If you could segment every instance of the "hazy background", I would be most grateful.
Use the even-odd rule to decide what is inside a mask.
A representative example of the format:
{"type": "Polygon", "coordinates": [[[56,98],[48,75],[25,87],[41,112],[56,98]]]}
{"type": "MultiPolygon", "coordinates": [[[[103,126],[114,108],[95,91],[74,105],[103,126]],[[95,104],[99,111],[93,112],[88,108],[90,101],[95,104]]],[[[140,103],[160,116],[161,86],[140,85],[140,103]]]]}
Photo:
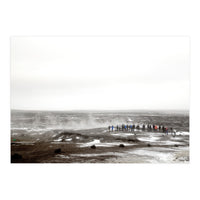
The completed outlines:
{"type": "Polygon", "coordinates": [[[189,110],[189,45],[190,47],[189,37],[11,37],[11,109],[61,110],[108,109],[174,109],[189,110]]]}

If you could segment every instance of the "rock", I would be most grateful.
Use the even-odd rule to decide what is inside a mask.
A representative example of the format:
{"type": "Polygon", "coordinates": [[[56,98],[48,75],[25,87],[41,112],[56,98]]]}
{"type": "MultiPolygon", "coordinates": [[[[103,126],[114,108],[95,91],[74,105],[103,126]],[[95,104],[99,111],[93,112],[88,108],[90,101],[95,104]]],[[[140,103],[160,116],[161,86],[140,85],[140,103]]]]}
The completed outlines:
{"type": "Polygon", "coordinates": [[[93,145],[89,148],[96,149],[96,147],[97,146],[93,145]]]}
{"type": "Polygon", "coordinates": [[[125,145],[124,144],[120,144],[119,147],[125,147],[125,145]]]}
{"type": "Polygon", "coordinates": [[[173,146],[178,147],[178,145],[176,144],[173,146]]]}
{"type": "Polygon", "coordinates": [[[61,149],[59,148],[57,149],[55,149],[54,153],[61,153],[61,149]]]}
{"type": "Polygon", "coordinates": [[[187,156],[185,160],[185,161],[189,161],[189,156],[187,156]]]}
{"type": "Polygon", "coordinates": [[[128,142],[138,142],[138,140],[136,139],[128,139],[128,142]]]}
{"type": "Polygon", "coordinates": [[[12,158],[10,159],[15,160],[22,159],[22,155],[21,155],[17,153],[16,153],[10,157],[12,158]]]}
{"type": "Polygon", "coordinates": [[[150,147],[151,147],[151,144],[148,143],[147,146],[150,147]]]}

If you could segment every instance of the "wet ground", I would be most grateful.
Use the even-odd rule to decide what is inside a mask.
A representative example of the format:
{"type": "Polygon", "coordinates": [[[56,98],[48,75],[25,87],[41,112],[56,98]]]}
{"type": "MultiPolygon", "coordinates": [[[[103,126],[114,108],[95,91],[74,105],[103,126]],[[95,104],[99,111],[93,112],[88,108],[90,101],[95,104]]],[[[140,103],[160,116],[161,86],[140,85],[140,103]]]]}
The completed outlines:
{"type": "Polygon", "coordinates": [[[104,128],[94,129],[92,133],[91,130],[71,131],[62,131],[58,134],[53,133],[46,135],[33,135],[24,137],[24,135],[12,136],[11,149],[11,162],[14,163],[189,163],[189,135],[180,132],[175,136],[169,133],[168,135],[158,131],[153,132],[138,130],[133,131],[135,132],[109,132],[104,128]]]}

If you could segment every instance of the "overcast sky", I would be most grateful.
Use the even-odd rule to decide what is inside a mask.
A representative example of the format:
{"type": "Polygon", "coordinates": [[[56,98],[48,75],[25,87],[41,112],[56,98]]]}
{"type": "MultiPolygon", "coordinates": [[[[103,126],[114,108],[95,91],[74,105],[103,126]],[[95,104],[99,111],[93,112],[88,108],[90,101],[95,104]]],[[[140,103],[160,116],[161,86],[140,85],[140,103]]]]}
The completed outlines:
{"type": "Polygon", "coordinates": [[[189,104],[189,37],[11,37],[11,109],[63,110],[102,109],[106,110],[113,109],[178,109],[189,110],[189,104]]]}

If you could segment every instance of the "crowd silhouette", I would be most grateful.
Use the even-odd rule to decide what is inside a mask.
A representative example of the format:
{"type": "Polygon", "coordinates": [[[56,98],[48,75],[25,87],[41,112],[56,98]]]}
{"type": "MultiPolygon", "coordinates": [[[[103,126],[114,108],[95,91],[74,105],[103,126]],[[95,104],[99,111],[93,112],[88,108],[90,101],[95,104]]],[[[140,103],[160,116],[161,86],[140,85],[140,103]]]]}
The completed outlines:
{"type": "Polygon", "coordinates": [[[129,132],[133,132],[135,130],[142,130],[157,131],[165,133],[167,136],[170,130],[170,133],[176,135],[176,130],[171,127],[172,128],[168,129],[169,128],[163,125],[147,124],[131,124],[133,125],[127,124],[121,124],[123,125],[119,125],[113,126],[115,125],[108,126],[109,133],[110,132],[116,131],[129,132]]]}

